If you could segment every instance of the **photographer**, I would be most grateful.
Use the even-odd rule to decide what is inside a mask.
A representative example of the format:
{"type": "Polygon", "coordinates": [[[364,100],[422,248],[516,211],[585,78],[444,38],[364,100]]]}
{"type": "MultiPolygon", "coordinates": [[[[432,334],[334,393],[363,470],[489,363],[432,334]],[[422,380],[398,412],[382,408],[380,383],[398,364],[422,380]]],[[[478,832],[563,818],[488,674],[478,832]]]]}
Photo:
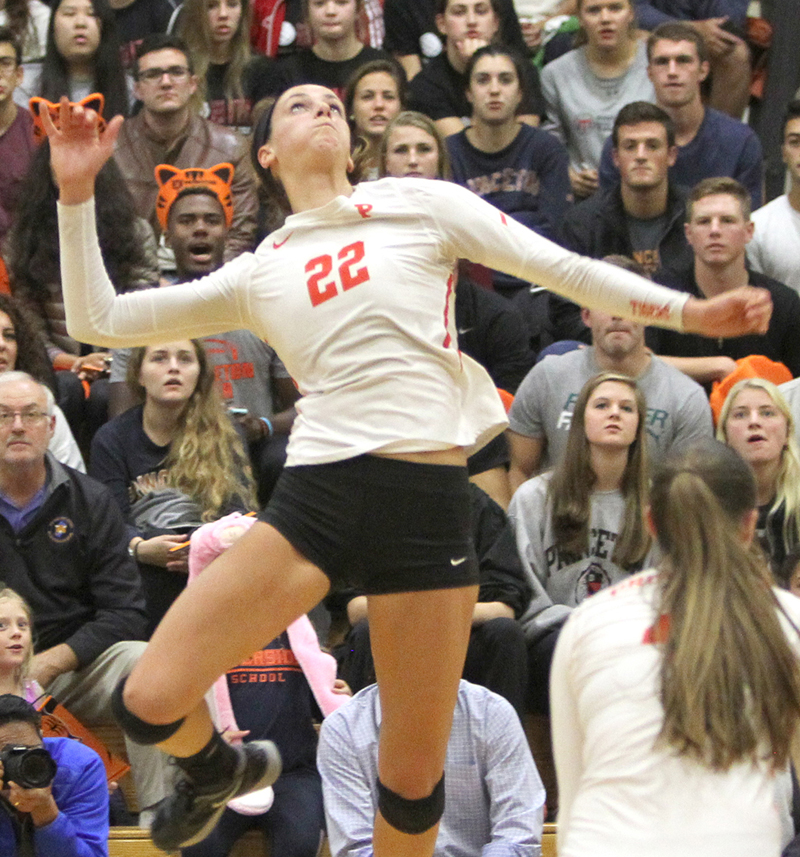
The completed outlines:
{"type": "Polygon", "coordinates": [[[69,738],[42,738],[40,730],[40,714],[21,697],[10,694],[0,695],[0,827],[0,854],[18,857],[101,857],[108,854],[108,792],[103,764],[95,752],[77,741],[69,738]]]}

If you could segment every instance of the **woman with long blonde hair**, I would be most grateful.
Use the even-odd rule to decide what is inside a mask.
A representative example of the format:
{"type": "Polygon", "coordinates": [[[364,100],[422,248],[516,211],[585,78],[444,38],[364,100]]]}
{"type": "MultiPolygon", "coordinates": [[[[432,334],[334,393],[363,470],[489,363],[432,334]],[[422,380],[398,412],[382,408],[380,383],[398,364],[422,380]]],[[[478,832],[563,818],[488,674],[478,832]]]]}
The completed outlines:
{"type": "Polygon", "coordinates": [[[756,532],[774,570],[779,570],[789,552],[800,544],[800,456],[791,409],[778,388],[768,380],[757,378],[741,380],[732,388],[723,405],[717,429],[717,438],[735,449],[752,467],[756,478],[758,517],[756,532]]]}
{"type": "Polygon", "coordinates": [[[574,611],[560,635],[552,668],[551,699],[554,754],[559,785],[559,854],[565,857],[590,854],[594,857],[667,857],[742,857],[753,854],[777,857],[783,845],[777,780],[788,777],[787,767],[800,716],[800,632],[800,602],[792,594],[773,588],[764,557],[750,549],[757,517],[755,480],[750,466],[731,448],[709,438],[673,454],[656,474],[651,487],[649,520],[664,557],[658,566],[611,587],[574,611]]]}
{"type": "Polygon", "coordinates": [[[252,55],[250,46],[251,0],[185,0],[181,9],[177,30],[191,52],[197,78],[204,82],[205,100],[208,106],[208,119],[218,124],[234,126],[249,130],[253,105],[270,92],[272,62],[265,57],[252,55]]]}
{"type": "Polygon", "coordinates": [[[188,548],[178,548],[195,527],[234,511],[248,511],[257,507],[245,451],[215,387],[213,370],[209,367],[202,342],[185,340],[133,350],[128,365],[128,383],[143,402],[108,422],[97,433],[92,444],[90,474],[111,488],[129,525],[129,553],[140,565],[147,603],[150,632],[185,585],[188,548]]]}

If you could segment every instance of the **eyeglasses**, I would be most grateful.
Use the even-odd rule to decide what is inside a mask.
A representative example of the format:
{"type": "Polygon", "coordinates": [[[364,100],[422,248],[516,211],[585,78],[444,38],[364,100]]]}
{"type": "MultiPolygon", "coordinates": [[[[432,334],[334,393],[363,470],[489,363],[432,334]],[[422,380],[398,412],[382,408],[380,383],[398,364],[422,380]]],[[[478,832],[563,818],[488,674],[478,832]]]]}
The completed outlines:
{"type": "Polygon", "coordinates": [[[8,428],[12,426],[18,416],[24,428],[28,428],[32,427],[39,423],[42,419],[47,419],[50,415],[45,412],[37,410],[16,411],[0,410],[0,428],[8,428]]]}
{"type": "Polygon", "coordinates": [[[160,81],[165,74],[172,80],[183,80],[189,73],[188,67],[175,65],[164,69],[159,67],[143,70],[138,73],[138,79],[150,82],[155,82],[160,81]]]}

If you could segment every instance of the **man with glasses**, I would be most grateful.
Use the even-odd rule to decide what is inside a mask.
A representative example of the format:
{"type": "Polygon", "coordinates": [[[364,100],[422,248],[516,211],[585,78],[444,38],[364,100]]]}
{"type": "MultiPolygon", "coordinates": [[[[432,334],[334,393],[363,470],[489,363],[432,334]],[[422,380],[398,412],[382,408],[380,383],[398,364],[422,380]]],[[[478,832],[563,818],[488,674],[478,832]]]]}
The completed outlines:
{"type": "Polygon", "coordinates": [[[20,45],[9,27],[0,27],[0,241],[4,238],[9,228],[19,197],[22,182],[27,172],[34,146],[32,117],[28,111],[20,108],[14,101],[14,93],[23,80],[20,45]]]}
{"type": "MultiPolygon", "coordinates": [[[[118,139],[115,159],[133,196],[138,214],[150,222],[157,237],[162,235],[154,212],[158,188],[153,169],[160,164],[169,164],[181,169],[191,167],[210,167],[226,162],[235,167],[232,189],[235,214],[227,237],[225,261],[253,248],[255,240],[257,203],[254,178],[248,159],[245,139],[234,132],[200,117],[196,112],[194,99],[198,84],[186,46],[179,38],[162,34],[155,34],[144,39],[137,50],[134,91],[142,106],[138,114],[125,122],[118,139]]],[[[163,253],[162,269],[172,270],[171,253],[163,253]]]]}
{"type": "MultiPolygon", "coordinates": [[[[125,526],[117,506],[106,486],[58,462],[46,451],[54,426],[52,393],[24,372],[10,371],[0,375],[0,588],[10,587],[26,599],[34,614],[35,652],[29,675],[87,725],[112,719],[109,703],[114,685],[131,670],[144,648],[144,600],[136,564],[129,554],[125,526]]],[[[146,827],[147,811],[166,795],[167,764],[157,749],[126,743],[142,814],[139,822],[146,827]]]]}

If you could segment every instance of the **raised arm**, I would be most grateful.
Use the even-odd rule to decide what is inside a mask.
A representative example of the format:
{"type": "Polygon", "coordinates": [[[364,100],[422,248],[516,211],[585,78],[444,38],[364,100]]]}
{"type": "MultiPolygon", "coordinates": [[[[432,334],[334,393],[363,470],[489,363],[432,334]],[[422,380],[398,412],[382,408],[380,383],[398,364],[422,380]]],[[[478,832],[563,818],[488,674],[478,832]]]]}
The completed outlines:
{"type": "Polygon", "coordinates": [[[208,335],[223,329],[247,327],[243,293],[235,287],[247,278],[252,256],[242,256],[228,266],[201,280],[168,289],[153,289],[117,296],[105,269],[97,238],[93,199],[95,178],[112,153],[123,117],[115,117],[104,130],[100,130],[97,114],[62,98],[57,129],[46,111],[41,114],[51,147],[51,163],[59,189],[59,226],[63,291],[68,331],[78,340],[114,347],[142,345],[208,335]]]}
{"type": "Polygon", "coordinates": [[[772,310],[771,298],[766,290],[743,286],[709,300],[698,299],[651,282],[618,267],[569,252],[528,229],[464,188],[444,182],[428,182],[414,181],[414,192],[420,194],[420,207],[431,214],[437,231],[450,239],[450,252],[457,258],[466,258],[544,287],[580,304],[646,324],[716,337],[727,337],[766,332],[772,310]]]}

